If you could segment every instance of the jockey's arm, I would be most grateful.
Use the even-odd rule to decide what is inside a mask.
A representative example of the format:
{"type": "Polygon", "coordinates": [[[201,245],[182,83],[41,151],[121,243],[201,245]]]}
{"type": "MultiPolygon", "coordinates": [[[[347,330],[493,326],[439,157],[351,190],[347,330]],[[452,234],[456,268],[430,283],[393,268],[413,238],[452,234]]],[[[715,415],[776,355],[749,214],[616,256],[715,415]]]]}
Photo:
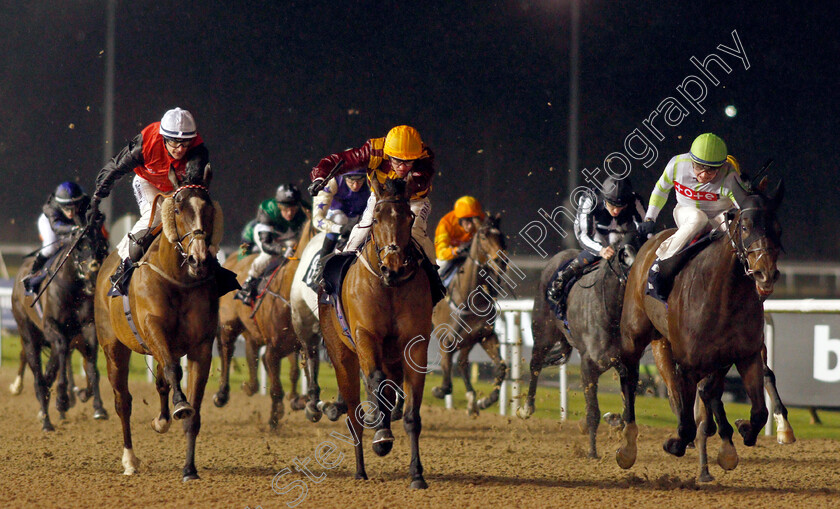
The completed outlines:
{"type": "Polygon", "coordinates": [[[635,193],[634,193],[633,214],[633,221],[636,227],[644,221],[646,213],[641,197],[635,193]]]}
{"type": "Polygon", "coordinates": [[[60,235],[66,235],[73,231],[77,226],[74,222],[68,221],[58,208],[49,201],[43,206],[42,211],[48,220],[50,227],[55,234],[60,235]]]}
{"type": "Polygon", "coordinates": [[[674,186],[674,182],[676,177],[676,163],[677,155],[668,162],[661,176],[657,182],[651,194],[647,211],[644,217],[647,220],[656,220],[659,214],[666,203],[671,190],[674,186]]]}
{"type": "Polygon", "coordinates": [[[451,245],[451,237],[447,228],[447,224],[444,217],[439,223],[436,229],[434,241],[436,258],[443,261],[455,258],[457,246],[451,245]]]}
{"type": "Polygon", "coordinates": [[[354,148],[325,157],[311,170],[310,176],[312,181],[319,179],[325,179],[338,163],[339,161],[343,161],[344,163],[337,176],[359,168],[367,168],[371,158],[372,146],[369,139],[361,148],[354,148]]]}
{"type": "Polygon", "coordinates": [[[334,196],[338,190],[338,186],[335,179],[331,179],[323,190],[320,191],[313,201],[312,220],[314,227],[319,231],[324,231],[328,233],[339,233],[341,229],[341,225],[339,225],[327,218],[327,214],[333,201],[334,196]]]}
{"type": "Polygon", "coordinates": [[[135,168],[144,164],[142,149],[142,135],[138,134],[135,138],[105,165],[100,171],[96,179],[96,188],[93,194],[93,200],[97,203],[109,195],[114,184],[123,176],[128,173],[132,172],[135,168]]]}
{"type": "Polygon", "coordinates": [[[285,247],[283,242],[275,230],[269,229],[258,231],[255,228],[255,234],[259,240],[259,246],[262,252],[273,255],[282,255],[285,251],[285,247]]]}
{"type": "Polygon", "coordinates": [[[583,248],[594,253],[600,253],[604,246],[590,235],[594,230],[594,217],[592,214],[595,204],[591,196],[588,194],[581,199],[577,212],[574,225],[574,229],[575,235],[578,241],[583,248]]]}

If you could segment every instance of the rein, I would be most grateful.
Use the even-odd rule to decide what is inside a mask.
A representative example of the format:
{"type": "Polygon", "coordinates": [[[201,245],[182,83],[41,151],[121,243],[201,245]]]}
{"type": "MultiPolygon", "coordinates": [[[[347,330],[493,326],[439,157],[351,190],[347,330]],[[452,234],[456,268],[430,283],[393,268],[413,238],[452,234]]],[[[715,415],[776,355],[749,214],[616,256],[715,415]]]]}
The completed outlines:
{"type": "MultiPolygon", "coordinates": [[[[399,252],[401,248],[392,244],[380,248],[372,227],[373,221],[370,225],[358,227],[363,228],[370,228],[370,237],[373,243],[373,246],[377,261],[377,266],[383,265],[382,256],[382,251],[392,251],[399,252]]],[[[377,272],[365,255],[363,250],[359,250],[356,255],[362,262],[365,268],[384,283],[384,276],[381,272],[377,272]]],[[[385,198],[377,200],[374,205],[374,208],[380,204],[385,203],[408,203],[407,198],[385,198]]],[[[413,277],[418,269],[416,265],[413,270],[410,271],[396,283],[397,286],[403,282],[407,281],[413,277]]],[[[407,253],[403,265],[408,265],[415,259],[411,255],[411,253],[407,253]]],[[[413,221],[415,214],[410,212],[413,221]]]]}
{"type": "MultiPolygon", "coordinates": [[[[175,221],[175,231],[177,238],[174,246],[182,258],[181,266],[185,263],[188,257],[187,251],[194,240],[204,240],[206,237],[206,233],[203,229],[198,229],[188,232],[183,235],[179,235],[177,223],[175,221]],[[188,236],[190,239],[185,249],[182,243],[188,236]]],[[[209,190],[206,186],[195,184],[189,184],[180,187],[173,193],[172,197],[175,208],[175,213],[179,215],[180,211],[175,203],[175,199],[180,192],[185,189],[199,189],[205,191],[209,195],[209,190]]]]}
{"type": "Polygon", "coordinates": [[[736,256],[744,269],[745,275],[754,278],[754,269],[750,268],[748,255],[752,253],[759,253],[756,262],[766,255],[770,255],[770,248],[766,246],[762,246],[754,248],[749,247],[760,241],[761,237],[752,232],[745,240],[742,235],[742,220],[744,212],[752,210],[763,210],[756,207],[749,208],[741,209],[736,220],[730,221],[730,226],[726,230],[728,238],[736,256]],[[732,231],[732,225],[734,225],[735,235],[732,231]]]}

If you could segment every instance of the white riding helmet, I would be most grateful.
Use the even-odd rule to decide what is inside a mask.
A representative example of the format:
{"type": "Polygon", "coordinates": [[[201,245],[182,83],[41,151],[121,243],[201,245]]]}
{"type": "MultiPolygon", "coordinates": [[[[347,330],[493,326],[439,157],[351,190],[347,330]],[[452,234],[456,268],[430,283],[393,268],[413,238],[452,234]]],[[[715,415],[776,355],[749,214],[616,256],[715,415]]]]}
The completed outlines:
{"type": "Polygon", "coordinates": [[[166,112],[162,118],[160,124],[159,133],[163,136],[167,138],[189,139],[197,136],[196,124],[192,114],[188,111],[177,107],[166,112]]]}

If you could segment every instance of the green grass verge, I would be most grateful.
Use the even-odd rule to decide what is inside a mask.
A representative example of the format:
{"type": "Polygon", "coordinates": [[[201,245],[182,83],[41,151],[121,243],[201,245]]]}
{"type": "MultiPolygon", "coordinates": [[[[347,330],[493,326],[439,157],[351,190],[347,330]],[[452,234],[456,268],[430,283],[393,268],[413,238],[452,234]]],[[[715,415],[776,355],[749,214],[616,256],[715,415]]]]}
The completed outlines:
{"type": "MultiPolygon", "coordinates": [[[[789,420],[798,438],[821,438],[840,439],[840,412],[820,411],[822,425],[812,425],[806,409],[793,409],[789,410],[789,420]]],[[[675,428],[676,422],[666,399],[648,396],[638,396],[636,409],[637,419],[640,424],[657,427],[675,428]]],[[[559,420],[560,414],[559,392],[557,388],[558,368],[548,368],[543,371],[541,381],[554,382],[554,386],[541,386],[537,392],[535,417],[559,420]]],[[[601,412],[621,412],[623,405],[615,372],[610,370],[601,377],[599,385],[599,403],[601,412]]],[[[568,419],[572,421],[582,419],[585,414],[585,404],[577,366],[569,366],[568,419]]],[[[2,342],[2,370],[10,374],[17,369],[21,347],[19,336],[4,335],[2,342]]],[[[131,356],[129,380],[135,383],[146,383],[148,366],[153,366],[151,358],[135,354],[131,356]]],[[[320,380],[323,397],[328,400],[333,399],[338,392],[334,372],[330,365],[321,365],[320,380]]],[[[237,398],[241,383],[249,377],[244,359],[234,359],[230,376],[232,396],[237,398]]],[[[433,397],[430,390],[441,383],[441,377],[437,373],[427,376],[424,403],[443,407],[444,402],[433,397]]],[[[746,404],[726,403],[729,420],[749,417],[750,406],[746,404]]],[[[460,378],[455,378],[453,397],[457,411],[463,411],[466,405],[463,382],[460,378]]],[[[214,357],[208,391],[209,398],[219,388],[220,360],[214,357]]],[[[289,392],[289,362],[284,358],[281,368],[281,380],[287,393],[289,392]]],[[[100,352],[98,364],[102,376],[103,390],[109,390],[104,357],[100,352]]],[[[474,385],[480,397],[492,391],[492,383],[480,380],[474,385]]],[[[73,359],[74,370],[78,374],[81,356],[75,352],[73,359]]],[[[32,376],[29,372],[25,377],[25,387],[31,387],[32,376]]],[[[521,384],[523,395],[527,390],[527,379],[521,384]]],[[[498,413],[498,405],[484,411],[498,413]]]]}

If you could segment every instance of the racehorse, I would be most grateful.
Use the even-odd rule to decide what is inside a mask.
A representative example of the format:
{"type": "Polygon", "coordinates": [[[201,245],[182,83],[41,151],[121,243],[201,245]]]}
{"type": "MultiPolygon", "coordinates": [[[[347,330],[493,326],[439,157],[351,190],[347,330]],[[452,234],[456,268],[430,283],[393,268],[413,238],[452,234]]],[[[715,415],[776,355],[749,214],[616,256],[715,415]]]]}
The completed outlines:
{"type": "MultiPolygon", "coordinates": [[[[243,388],[250,396],[255,388],[256,353],[262,345],[266,346],[264,359],[272,402],[269,426],[275,430],[284,413],[283,399],[285,394],[280,379],[280,365],[282,358],[288,356],[294,365],[291,372],[299,374],[296,358],[291,357],[301,349],[291,323],[291,314],[289,298],[293,277],[300,260],[300,254],[312,236],[311,222],[307,221],[303,228],[294,256],[283,262],[273,275],[256,308],[233,299],[234,293],[227,294],[220,299],[219,349],[222,360],[222,373],[219,390],[213,399],[217,408],[225,405],[229,398],[229,367],[235,340],[241,332],[245,338],[251,382],[243,383],[243,388]]],[[[255,254],[237,261],[233,255],[232,262],[226,262],[225,266],[236,272],[244,280],[255,254]]],[[[304,405],[304,398],[297,395],[296,377],[291,384],[291,404],[293,409],[300,410],[304,405]]]]}
{"type": "Polygon", "coordinates": [[[108,415],[103,407],[99,389],[99,374],[97,366],[98,343],[94,322],[93,299],[97,275],[109,247],[101,228],[97,225],[80,230],[75,235],[79,242],[69,241],[58,253],[54,260],[67,259],[44,292],[37,305],[42,311],[32,305],[34,296],[26,295],[22,280],[31,271],[32,261],[27,259],[22,265],[16,277],[12,294],[12,311],[18,326],[26,358],[35,379],[35,392],[40,404],[39,418],[45,431],[55,430],[48,416],[48,408],[50,387],[56,381],[56,407],[62,420],[70,405],[68,366],[72,348],[77,348],[85,359],[85,370],[87,374],[87,388],[78,393],[79,399],[84,402],[93,395],[94,419],[107,419],[108,415]],[[42,372],[41,351],[44,347],[50,348],[51,352],[45,372],[42,372]]]}
{"type": "Polygon", "coordinates": [[[182,421],[187,443],[186,460],[182,472],[184,481],[199,478],[195,465],[195,442],[201,426],[201,405],[211,365],[213,342],[218,323],[219,289],[214,271],[219,267],[208,247],[219,242],[223,229],[221,207],[210,199],[208,187],[211,179],[210,165],[199,162],[197,171],[192,160],[187,166],[187,179],[179,184],[172,170],[169,175],[175,192],[164,197],[161,206],[161,224],[163,233],[155,239],[134,271],[127,293],[129,298],[107,296],[112,286],[109,277],[121,261],[118,254],[112,253],[105,261],[97,281],[95,308],[97,334],[107,360],[108,376],[114,391],[116,409],[122,423],[124,445],[122,460],[125,475],[134,475],[139,464],[133,450],[130,423],[132,398],[127,387],[131,351],[152,356],[157,363],[156,383],[161,409],[159,416],[153,420],[152,426],[159,434],[168,431],[172,418],[182,421]],[[182,370],[178,359],[187,355],[189,373],[186,397],[181,388],[182,370]],[[170,389],[174,407],[171,416],[168,402],[170,389]]]}
{"type": "Polygon", "coordinates": [[[673,408],[678,417],[678,437],[666,440],[664,447],[666,451],[677,456],[684,455],[686,446],[695,439],[697,430],[693,410],[698,381],[710,377],[700,387],[700,396],[715,418],[705,417],[701,432],[705,437],[714,434],[716,420],[722,441],[717,463],[729,471],[737,466],[738,459],[732,440],[733,429],[727,420],[721,400],[725,375],[733,363],[739,371],[751,402],[750,421],[735,422],[746,446],[753,446],[768,414],[763,397],[765,363],[762,358],[764,320],[762,302],[772,291],[779,274],[776,264],[781,245],[781,232],[776,213],[783,196],[782,182],[768,195],[754,191],[738,200],[740,208],[726,213],[720,228],[725,233],[689,261],[676,277],[666,306],[645,294],[649,268],[654,261],[656,248],[676,230],[667,230],[660,233],[642,247],[630,274],[621,321],[622,344],[621,361],[618,367],[625,404],[623,442],[615,456],[621,468],[630,468],[636,460],[635,388],[638,380],[639,360],[646,345],[661,338],[657,346],[675,367],[673,376],[666,378],[673,408]]]}
{"type": "Polygon", "coordinates": [[[411,443],[410,488],[420,489],[427,488],[419,455],[420,415],[425,379],[428,343],[432,328],[432,304],[430,280],[420,265],[422,251],[412,240],[411,229],[414,218],[409,205],[410,176],[406,181],[388,179],[382,187],[375,178],[371,182],[376,198],[370,234],[355,263],[349,268],[340,292],[348,329],[346,334],[332,305],[319,298],[319,318],[326,347],[335,369],[340,392],[347,404],[349,427],[355,441],[356,479],[366,479],[362,445],[362,426],[374,427],[373,451],[382,457],[390,452],[394,438],[390,428],[391,412],[396,406],[396,397],[405,395],[404,427],[411,443]],[[374,425],[365,424],[357,410],[360,405],[360,367],[370,394],[375,395],[375,402],[366,402],[362,408],[377,416],[374,425]]]}
{"type": "MultiPolygon", "coordinates": [[[[597,395],[599,377],[618,363],[621,340],[619,328],[624,293],[628,274],[635,258],[636,249],[629,243],[615,247],[615,254],[608,260],[601,260],[596,269],[584,275],[572,286],[567,298],[567,326],[558,318],[544,297],[535,299],[532,326],[534,345],[530,367],[531,377],[526,404],[517,411],[518,417],[527,418],[535,411],[535,396],[539,375],[546,362],[546,358],[556,343],[560,343],[563,363],[567,360],[572,346],[579,351],[581,359],[581,382],[584,389],[586,408],[585,428],[589,435],[589,458],[597,458],[596,435],[600,420],[600,412],[597,395]]],[[[572,249],[555,254],[542,273],[537,295],[544,296],[547,288],[560,266],[576,257],[580,250],[572,249]]]]}
{"type": "Polygon", "coordinates": [[[452,358],[455,351],[459,352],[458,365],[466,387],[467,411],[469,415],[474,416],[498,401],[500,387],[505,377],[507,367],[501,358],[498,339],[494,327],[497,312],[489,319],[483,309],[474,310],[471,305],[477,291],[483,293],[483,301],[489,301],[488,297],[495,297],[499,291],[500,273],[506,269],[505,252],[505,237],[499,228],[501,216],[497,214],[482,221],[478,218],[471,218],[476,224],[476,232],[463,266],[459,268],[448,288],[447,297],[436,305],[433,312],[433,324],[435,328],[446,323],[456,334],[447,336],[446,340],[454,340],[458,344],[441,344],[442,385],[433,389],[432,394],[440,400],[452,392],[452,358]],[[475,391],[470,380],[469,365],[469,354],[475,344],[480,344],[494,363],[496,375],[492,392],[486,397],[476,400],[475,391]]]}

